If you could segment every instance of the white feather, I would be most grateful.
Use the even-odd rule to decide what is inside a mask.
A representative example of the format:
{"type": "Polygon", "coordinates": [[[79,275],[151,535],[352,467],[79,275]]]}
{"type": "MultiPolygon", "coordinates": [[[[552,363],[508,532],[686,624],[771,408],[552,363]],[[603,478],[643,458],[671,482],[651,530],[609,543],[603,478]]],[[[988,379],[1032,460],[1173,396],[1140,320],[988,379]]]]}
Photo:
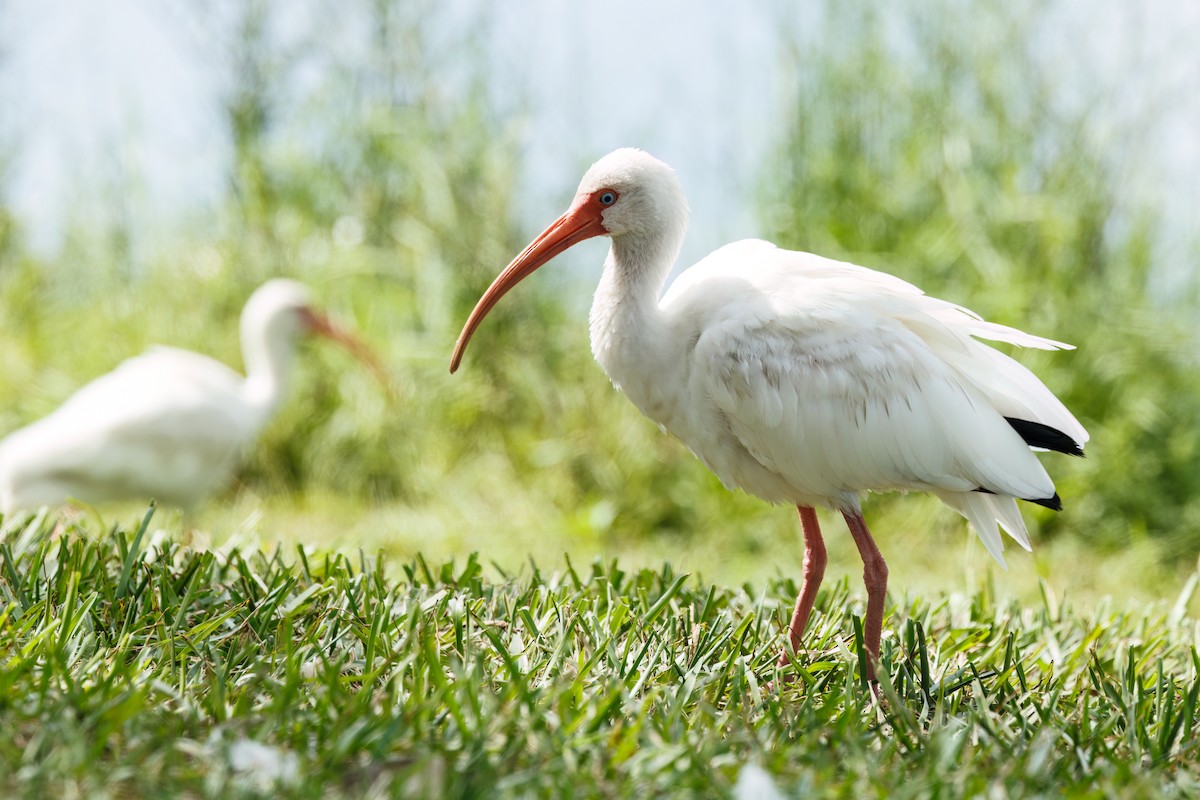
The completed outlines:
{"type": "Polygon", "coordinates": [[[611,346],[601,363],[639,406],[682,440],[730,487],[739,487],[769,501],[857,510],[861,491],[930,490],[969,519],[990,553],[1004,563],[997,521],[1025,548],[1029,538],[1012,497],[1045,499],[1054,495],[1053,483],[1035,455],[1004,418],[1015,417],[1056,427],[1082,444],[1088,437],[1080,424],[1034,375],[1015,361],[974,339],[978,337],[1049,349],[1068,346],[985,321],[965,309],[925,295],[894,276],[808,254],[782,250],[766,242],[749,240],[725,246],[680,275],[659,304],[667,327],[655,335],[666,340],[692,343],[647,371],[631,347],[611,346]],[[675,396],[661,397],[664,384],[680,386],[675,396]]]}
{"type": "Polygon", "coordinates": [[[302,312],[307,312],[308,290],[293,281],[274,280],[259,288],[250,298],[242,315],[242,335],[249,378],[206,356],[169,347],[154,347],[81,388],[52,414],[7,436],[0,444],[0,510],[7,514],[76,499],[91,503],[122,499],[153,499],[185,507],[191,506],[229,480],[244,454],[280,401],[289,377],[296,339],[303,331],[302,312]]]}
{"type": "Polygon", "coordinates": [[[72,497],[94,503],[110,498],[154,497],[171,504],[189,505],[227,478],[241,453],[241,446],[253,432],[253,426],[235,411],[242,379],[222,364],[185,351],[158,348],[127,361],[79,390],[54,413],[8,436],[0,445],[0,502],[5,512],[61,503],[72,497]]]}

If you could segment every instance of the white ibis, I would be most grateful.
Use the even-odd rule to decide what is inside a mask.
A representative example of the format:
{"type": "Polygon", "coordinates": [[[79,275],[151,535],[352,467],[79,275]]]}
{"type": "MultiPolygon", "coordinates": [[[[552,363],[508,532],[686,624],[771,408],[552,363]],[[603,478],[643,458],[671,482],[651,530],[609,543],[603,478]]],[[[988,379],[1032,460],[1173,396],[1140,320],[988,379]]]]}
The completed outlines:
{"type": "Polygon", "coordinates": [[[311,306],[308,288],[292,280],[276,279],[264,284],[251,295],[241,315],[241,337],[247,374],[245,378],[218,361],[186,350],[159,346],[127,361],[81,388],[52,414],[11,434],[0,443],[0,509],[5,515],[74,499],[94,503],[123,499],[155,499],[188,509],[228,481],[247,449],[279,408],[291,379],[297,340],[304,334],[318,334],[340,343],[371,366],[376,365],[363,344],[337,328],[311,306]]]}
{"type": "Polygon", "coordinates": [[[1003,565],[1001,527],[1027,551],[1031,543],[1015,499],[1061,509],[1054,485],[1031,447],[1081,455],[1088,432],[1038,378],[1011,358],[976,340],[985,339],[1044,349],[1067,349],[1071,346],[986,321],[963,307],[924,295],[918,288],[890,275],[811,254],[784,250],[762,240],[744,240],[722,247],[680,275],[660,298],[661,289],[681,246],[689,215],[686,200],[672,168],[640,150],[621,148],[588,169],[568,210],[512,261],[483,294],[459,336],[449,369],[456,371],[469,340],[485,316],[511,287],[572,245],[595,236],[612,240],[590,315],[591,350],[612,381],[646,415],[682,441],[729,487],[738,487],[769,502],[797,505],[804,538],[803,584],[789,628],[792,651],[798,650],[827,561],[814,506],[841,512],[863,560],[867,602],[863,637],[871,677],[878,658],[888,570],[862,516],[862,492],[929,491],[968,519],[989,552],[1003,565]]]}

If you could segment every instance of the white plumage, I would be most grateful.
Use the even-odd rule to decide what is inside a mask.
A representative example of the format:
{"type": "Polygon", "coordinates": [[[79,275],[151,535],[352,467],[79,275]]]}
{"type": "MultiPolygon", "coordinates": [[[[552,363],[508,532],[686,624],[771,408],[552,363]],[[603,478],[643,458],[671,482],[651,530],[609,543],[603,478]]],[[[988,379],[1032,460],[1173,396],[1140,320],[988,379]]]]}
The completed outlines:
{"type": "Polygon", "coordinates": [[[0,444],[0,509],[5,515],[75,499],[90,503],[124,499],[150,499],[189,508],[228,482],[247,450],[282,402],[291,377],[297,339],[310,332],[357,345],[311,308],[308,289],[295,281],[278,279],[262,285],[247,302],[240,322],[247,377],[206,356],[171,347],[154,347],[81,388],[52,414],[7,436],[0,444]]]}
{"type": "Polygon", "coordinates": [[[1015,501],[1018,497],[1058,508],[1053,482],[1029,447],[1033,443],[1078,454],[1089,436],[1076,419],[1032,373],[979,338],[1051,350],[1070,346],[986,321],[957,305],[926,296],[919,289],[891,275],[810,254],[783,250],[765,241],[747,240],[724,246],[681,274],[664,295],[661,288],[681,245],[687,221],[687,203],[671,168],[640,150],[621,149],[589,168],[569,210],[508,266],[481,299],[461,333],[450,368],[454,371],[476,326],[506,291],[558,253],[591,236],[606,235],[613,240],[590,315],[593,354],[614,382],[648,416],[684,442],[730,488],[738,487],[770,502],[797,504],[805,530],[805,585],[792,621],[792,645],[797,646],[824,570],[825,552],[812,506],[823,506],[843,512],[863,556],[869,600],[864,643],[876,658],[887,569],[861,517],[860,496],[863,491],[929,491],[968,518],[990,553],[1003,565],[1000,526],[1028,550],[1028,534],[1015,501]]]}
{"type": "MultiPolygon", "coordinates": [[[[683,441],[731,488],[740,487],[768,501],[858,510],[860,491],[916,490],[933,492],[968,517],[991,554],[1004,564],[996,523],[999,519],[1024,548],[1030,543],[1013,498],[1049,499],[1055,490],[1044,468],[1004,417],[1031,420],[1065,432],[1078,442],[1086,441],[1088,434],[1036,377],[1008,357],[972,338],[979,337],[1050,349],[1067,346],[984,321],[960,307],[926,296],[910,284],[879,272],[752,240],[726,245],[681,275],[660,303],[676,341],[696,342],[681,360],[683,391],[660,418],[633,393],[634,402],[683,441]]],[[[609,371],[618,374],[634,365],[617,359],[609,371]]]]}

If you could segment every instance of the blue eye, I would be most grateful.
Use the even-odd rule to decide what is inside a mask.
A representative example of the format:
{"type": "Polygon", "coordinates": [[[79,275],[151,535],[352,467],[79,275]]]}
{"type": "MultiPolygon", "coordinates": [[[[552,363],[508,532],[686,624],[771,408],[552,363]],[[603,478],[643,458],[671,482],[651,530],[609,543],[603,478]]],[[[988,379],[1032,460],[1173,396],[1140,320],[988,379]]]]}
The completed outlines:
{"type": "Polygon", "coordinates": [[[617,197],[616,193],[610,190],[605,190],[598,198],[601,205],[606,206],[611,206],[616,201],[617,197]]]}

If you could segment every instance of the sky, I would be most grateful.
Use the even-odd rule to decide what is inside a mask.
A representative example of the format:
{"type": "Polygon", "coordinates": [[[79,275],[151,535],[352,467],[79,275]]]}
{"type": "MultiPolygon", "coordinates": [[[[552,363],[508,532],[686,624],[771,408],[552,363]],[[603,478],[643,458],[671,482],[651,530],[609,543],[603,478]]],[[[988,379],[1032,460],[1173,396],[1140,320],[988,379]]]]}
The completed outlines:
{"type": "MultiPolygon", "coordinates": [[[[693,193],[722,211],[699,215],[690,244],[695,258],[721,244],[721,235],[754,234],[754,210],[746,200],[757,176],[755,155],[769,132],[777,54],[770,14],[750,15],[735,27],[683,0],[651,4],[618,0],[602,5],[521,0],[523,11],[496,17],[495,58],[533,112],[522,126],[529,173],[521,190],[531,192],[530,220],[558,212],[590,161],[619,146],[642,146],[674,164],[693,193]],[[686,36],[661,36],[682,20],[688,25],[686,36]]],[[[133,0],[47,0],[12,10],[2,33],[8,44],[0,89],[21,125],[9,201],[27,226],[35,249],[49,255],[60,245],[65,223],[63,210],[74,197],[104,196],[105,187],[90,183],[117,164],[140,194],[130,200],[140,223],[169,237],[173,224],[216,203],[223,193],[229,147],[216,114],[221,88],[185,18],[167,6],[133,0]]]]}
{"type": "MultiPolygon", "coordinates": [[[[770,147],[786,85],[780,71],[781,20],[801,34],[805,27],[804,4],[758,1],[732,6],[672,0],[610,0],[604,3],[513,0],[493,8],[495,74],[527,102],[529,116],[522,122],[526,173],[521,187],[530,233],[562,209],[587,164],[618,146],[642,146],[675,166],[692,201],[693,225],[682,259],[687,264],[730,239],[760,234],[752,198],[764,149],[770,147]]],[[[127,206],[141,228],[168,239],[179,227],[211,211],[223,194],[230,149],[219,120],[220,77],[205,61],[204,38],[178,4],[131,0],[44,0],[5,7],[0,24],[0,99],[17,122],[18,140],[11,147],[9,202],[27,228],[34,249],[49,255],[61,245],[67,209],[80,206],[73,200],[107,197],[107,187],[96,183],[118,174],[131,192],[127,206]]],[[[1121,3],[1093,4],[1064,0],[1060,25],[1050,26],[1043,46],[1081,88],[1098,79],[1111,81],[1115,91],[1142,97],[1148,80],[1167,96],[1198,97],[1200,50],[1185,43],[1200,41],[1200,4],[1153,0],[1134,15],[1121,3]],[[1125,76],[1111,54],[1132,48],[1141,54],[1146,74],[1125,76]]],[[[1163,173],[1144,190],[1169,193],[1177,226],[1193,226],[1200,207],[1200,102],[1163,109],[1151,156],[1163,173]]]]}
{"type": "Polygon", "coordinates": [[[130,185],[143,187],[133,204],[148,231],[172,222],[182,215],[217,201],[222,191],[227,150],[215,110],[220,90],[215,74],[203,68],[177,15],[138,0],[49,0],[6,9],[2,35],[5,44],[0,93],[19,122],[9,201],[28,228],[35,249],[49,254],[58,248],[66,221],[64,214],[73,197],[104,197],[104,189],[91,183],[115,161],[131,176],[130,185]]]}

